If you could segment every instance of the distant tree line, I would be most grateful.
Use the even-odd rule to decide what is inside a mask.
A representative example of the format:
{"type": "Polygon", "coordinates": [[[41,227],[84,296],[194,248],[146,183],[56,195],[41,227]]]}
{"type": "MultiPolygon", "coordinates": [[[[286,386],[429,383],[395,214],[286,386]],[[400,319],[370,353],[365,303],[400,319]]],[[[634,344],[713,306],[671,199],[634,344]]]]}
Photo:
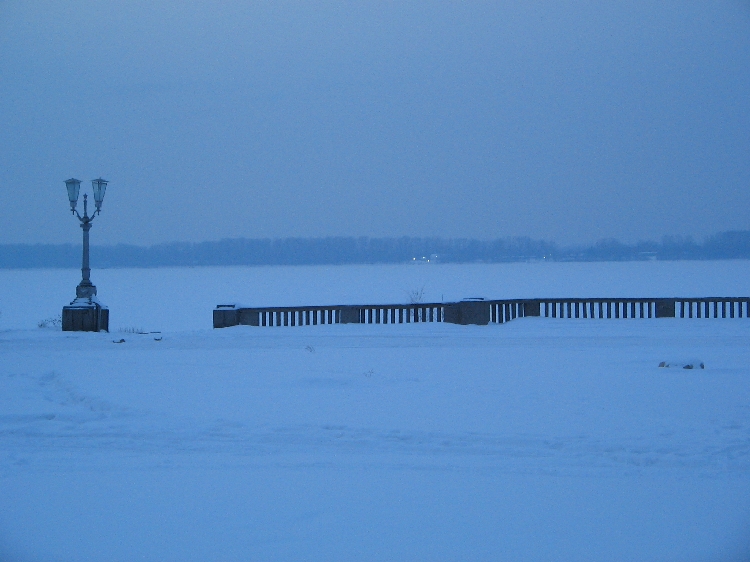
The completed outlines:
{"type": "MultiPolygon", "coordinates": [[[[690,237],[664,237],[661,242],[648,241],[629,245],[613,239],[603,240],[591,246],[563,247],[550,242],[521,237],[492,240],[425,238],[408,237],[394,238],[343,237],[267,239],[230,239],[210,242],[190,243],[182,242],[159,244],[148,247],[131,245],[91,246],[91,264],[98,268],[123,267],[261,265],[362,264],[419,262],[466,263],[491,263],[541,260],[560,261],[694,260],[717,259],[750,259],[750,231],[729,231],[710,236],[700,244],[690,237]]],[[[79,266],[81,250],[77,245],[18,245],[0,245],[0,268],[67,268],[79,266]]]]}

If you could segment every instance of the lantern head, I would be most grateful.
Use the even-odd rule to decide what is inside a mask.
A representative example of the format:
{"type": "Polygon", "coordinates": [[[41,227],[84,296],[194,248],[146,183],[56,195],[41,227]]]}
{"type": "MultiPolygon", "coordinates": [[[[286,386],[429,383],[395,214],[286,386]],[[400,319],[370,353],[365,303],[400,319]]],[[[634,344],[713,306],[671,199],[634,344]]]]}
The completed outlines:
{"type": "Polygon", "coordinates": [[[92,181],[92,185],[93,189],[96,208],[97,212],[100,212],[100,210],[105,193],[108,181],[99,178],[92,181]]]}
{"type": "Polygon", "coordinates": [[[74,178],[65,181],[71,208],[71,211],[74,212],[75,210],[79,194],[80,187],[81,181],[74,178]]]}

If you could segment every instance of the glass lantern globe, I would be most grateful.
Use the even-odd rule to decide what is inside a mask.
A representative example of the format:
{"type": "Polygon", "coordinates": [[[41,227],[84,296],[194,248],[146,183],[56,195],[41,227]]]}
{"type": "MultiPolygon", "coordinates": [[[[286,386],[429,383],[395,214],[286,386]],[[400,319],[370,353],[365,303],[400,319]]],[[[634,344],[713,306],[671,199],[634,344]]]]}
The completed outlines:
{"type": "Polygon", "coordinates": [[[71,208],[71,211],[75,211],[76,206],[79,195],[81,181],[74,178],[65,181],[71,208]]]}
{"type": "Polygon", "coordinates": [[[103,200],[105,194],[108,181],[99,178],[92,181],[92,185],[94,194],[95,203],[97,211],[101,211],[100,210],[103,200]]]}

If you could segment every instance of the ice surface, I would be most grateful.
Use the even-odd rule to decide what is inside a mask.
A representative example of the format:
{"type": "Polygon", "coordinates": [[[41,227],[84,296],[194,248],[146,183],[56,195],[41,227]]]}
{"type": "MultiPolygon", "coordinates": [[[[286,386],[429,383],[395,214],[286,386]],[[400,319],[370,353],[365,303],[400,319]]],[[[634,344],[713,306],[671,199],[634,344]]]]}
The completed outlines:
{"type": "MultiPolygon", "coordinates": [[[[421,291],[423,302],[442,302],[459,301],[467,297],[484,297],[488,299],[558,297],[750,296],[750,260],[727,261],[560,263],[456,264],[191,268],[131,269],[92,270],[92,281],[97,285],[99,301],[110,308],[110,328],[137,328],[178,331],[204,329],[212,325],[212,310],[216,305],[238,303],[248,306],[291,306],[345,304],[408,303],[412,294],[421,291]]],[[[6,292],[0,302],[0,328],[35,328],[39,320],[59,315],[63,306],[75,297],[75,286],[80,280],[80,270],[65,270],[0,270],[0,285],[6,292]]]]}
{"type": "Polygon", "coordinates": [[[112,310],[113,326],[162,331],[162,340],[138,332],[70,333],[27,326],[30,309],[34,325],[66,304],[67,272],[0,272],[4,293],[15,298],[2,303],[0,342],[0,561],[144,560],[747,560],[750,554],[750,319],[518,319],[504,325],[466,326],[430,324],[209,329],[212,307],[228,299],[261,304],[336,303],[336,283],[345,301],[404,301],[408,288],[424,285],[430,297],[444,290],[445,300],[484,293],[488,297],[534,296],[535,291],[558,295],[747,294],[747,262],[647,264],[521,264],[461,267],[241,268],[96,271],[100,297],[112,310]],[[660,360],[701,357],[705,370],[659,369],[660,360]],[[26,308],[13,308],[24,290],[26,308]],[[276,302],[287,290],[289,302],[276,302]]]}

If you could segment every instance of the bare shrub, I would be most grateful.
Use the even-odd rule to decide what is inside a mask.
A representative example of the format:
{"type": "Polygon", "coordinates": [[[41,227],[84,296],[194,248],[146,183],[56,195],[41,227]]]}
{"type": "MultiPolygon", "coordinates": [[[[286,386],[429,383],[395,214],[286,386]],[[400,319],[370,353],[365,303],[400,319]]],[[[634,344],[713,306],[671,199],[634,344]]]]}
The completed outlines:
{"type": "Polygon", "coordinates": [[[424,286],[420,288],[411,290],[407,292],[407,296],[409,300],[409,304],[419,304],[423,302],[424,298],[424,286]]]}
{"type": "Polygon", "coordinates": [[[61,314],[56,317],[50,317],[46,319],[42,320],[37,323],[38,328],[52,328],[56,329],[61,328],[62,324],[61,314]]]}

